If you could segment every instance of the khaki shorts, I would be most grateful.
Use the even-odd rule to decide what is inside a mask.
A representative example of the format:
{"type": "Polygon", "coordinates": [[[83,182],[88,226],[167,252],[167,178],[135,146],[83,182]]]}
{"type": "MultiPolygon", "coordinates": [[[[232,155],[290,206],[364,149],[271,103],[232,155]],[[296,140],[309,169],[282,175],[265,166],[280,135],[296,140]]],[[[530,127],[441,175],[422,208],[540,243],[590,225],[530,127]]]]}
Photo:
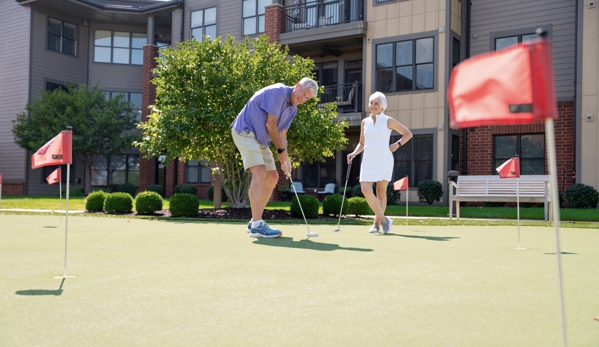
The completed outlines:
{"type": "Polygon", "coordinates": [[[271,151],[268,147],[262,145],[255,139],[255,135],[251,132],[246,132],[238,133],[232,128],[232,135],[234,142],[239,150],[243,160],[243,165],[246,170],[254,166],[261,165],[265,165],[267,171],[276,171],[275,161],[271,151]]]}

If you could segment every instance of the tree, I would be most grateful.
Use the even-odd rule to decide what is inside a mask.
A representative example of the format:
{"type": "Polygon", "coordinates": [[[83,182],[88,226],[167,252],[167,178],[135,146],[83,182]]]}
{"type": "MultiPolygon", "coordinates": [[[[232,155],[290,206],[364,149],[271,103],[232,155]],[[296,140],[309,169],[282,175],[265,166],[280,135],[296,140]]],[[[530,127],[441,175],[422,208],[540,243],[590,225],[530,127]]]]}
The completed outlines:
{"type": "Polygon", "coordinates": [[[64,89],[56,89],[52,92],[45,91],[26,106],[26,111],[19,114],[13,122],[13,134],[17,145],[24,149],[34,152],[68,126],[73,126],[73,157],[84,166],[85,188],[85,194],[91,190],[91,166],[95,159],[99,157],[111,158],[133,147],[133,141],[139,137],[134,132],[137,113],[125,98],[124,94],[120,93],[110,99],[106,98],[99,85],[90,88],[86,85],[68,86],[64,89]]]}
{"type": "MultiPolygon", "coordinates": [[[[312,75],[313,61],[297,56],[289,57],[287,48],[283,48],[278,44],[269,44],[267,37],[263,36],[250,42],[247,37],[244,42],[237,42],[229,35],[226,39],[205,40],[201,43],[194,40],[181,43],[177,48],[167,47],[162,50],[162,58],[157,59],[156,78],[152,81],[156,86],[156,104],[151,107],[148,120],[138,125],[142,132],[142,140],[137,144],[147,157],[165,156],[165,163],[175,158],[209,161],[218,173],[223,187],[232,207],[247,207],[250,173],[243,170],[242,161],[231,137],[231,124],[244,105],[255,92],[268,85],[278,82],[294,86],[301,78],[312,75]]],[[[343,133],[348,123],[336,120],[336,105],[330,104],[316,108],[318,100],[315,98],[298,107],[298,113],[291,125],[287,137],[290,155],[296,168],[302,160],[319,161],[332,156],[348,142],[343,133]]]]}

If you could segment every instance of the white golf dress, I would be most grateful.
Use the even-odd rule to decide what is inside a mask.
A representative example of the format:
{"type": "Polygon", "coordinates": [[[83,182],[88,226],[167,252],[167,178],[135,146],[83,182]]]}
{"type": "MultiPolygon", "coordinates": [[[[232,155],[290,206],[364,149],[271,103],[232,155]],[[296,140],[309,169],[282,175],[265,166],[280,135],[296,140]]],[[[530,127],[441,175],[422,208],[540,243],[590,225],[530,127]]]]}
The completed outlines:
{"type": "Polygon", "coordinates": [[[382,113],[376,116],[376,124],[370,116],[364,120],[364,150],[362,156],[360,175],[359,182],[375,182],[383,180],[390,181],[392,177],[393,166],[394,162],[392,153],[389,148],[389,141],[392,130],[387,127],[389,117],[382,113]]]}

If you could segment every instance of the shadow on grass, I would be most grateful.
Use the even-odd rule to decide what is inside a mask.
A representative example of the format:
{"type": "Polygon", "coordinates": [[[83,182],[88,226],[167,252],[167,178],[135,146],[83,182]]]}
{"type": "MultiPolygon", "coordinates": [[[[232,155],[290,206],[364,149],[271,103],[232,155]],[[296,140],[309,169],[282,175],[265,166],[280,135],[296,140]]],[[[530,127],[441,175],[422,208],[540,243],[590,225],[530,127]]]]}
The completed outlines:
{"type": "MultiPolygon", "coordinates": [[[[567,255],[578,255],[578,253],[566,252],[560,252],[560,254],[567,255]]],[[[545,253],[543,254],[550,255],[556,255],[556,252],[551,252],[553,253],[545,253]]]]}
{"type": "Polygon", "coordinates": [[[252,243],[256,244],[269,246],[282,247],[304,249],[308,249],[320,251],[327,251],[344,250],[351,251],[368,252],[372,252],[373,249],[364,248],[346,247],[342,247],[337,244],[315,242],[309,239],[305,239],[297,241],[294,241],[293,238],[287,237],[281,237],[273,239],[258,239],[252,243]]]}
{"type": "Polygon", "coordinates": [[[409,238],[423,239],[433,241],[449,241],[453,239],[457,239],[460,237],[444,237],[424,236],[411,235],[399,234],[390,233],[386,234],[380,234],[380,236],[398,236],[402,237],[409,238]]]}
{"type": "Polygon", "coordinates": [[[63,292],[62,287],[64,283],[65,279],[63,278],[59,287],[57,290],[32,289],[28,290],[24,290],[16,291],[15,293],[16,295],[33,296],[52,295],[56,296],[60,296],[63,292]]]}

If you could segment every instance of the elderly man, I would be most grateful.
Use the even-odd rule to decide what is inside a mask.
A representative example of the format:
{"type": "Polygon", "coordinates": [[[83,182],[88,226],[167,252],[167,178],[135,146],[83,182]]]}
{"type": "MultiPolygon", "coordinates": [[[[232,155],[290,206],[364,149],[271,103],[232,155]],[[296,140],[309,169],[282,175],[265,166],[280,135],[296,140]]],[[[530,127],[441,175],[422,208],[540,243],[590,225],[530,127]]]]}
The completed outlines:
{"type": "Polygon", "coordinates": [[[285,175],[290,175],[291,165],[288,154],[286,136],[291,123],[297,113],[297,107],[317,95],[318,89],[317,83],[309,78],[304,78],[293,87],[279,83],[268,86],[256,92],[246,104],[232,124],[232,137],[243,159],[244,168],[252,173],[252,179],[249,191],[249,196],[252,213],[252,219],[248,225],[248,230],[250,237],[261,238],[275,238],[282,235],[281,231],[270,227],[262,220],[263,211],[271,196],[274,188],[278,180],[278,176],[273,155],[269,147],[271,140],[277,150],[277,158],[285,175]]]}

